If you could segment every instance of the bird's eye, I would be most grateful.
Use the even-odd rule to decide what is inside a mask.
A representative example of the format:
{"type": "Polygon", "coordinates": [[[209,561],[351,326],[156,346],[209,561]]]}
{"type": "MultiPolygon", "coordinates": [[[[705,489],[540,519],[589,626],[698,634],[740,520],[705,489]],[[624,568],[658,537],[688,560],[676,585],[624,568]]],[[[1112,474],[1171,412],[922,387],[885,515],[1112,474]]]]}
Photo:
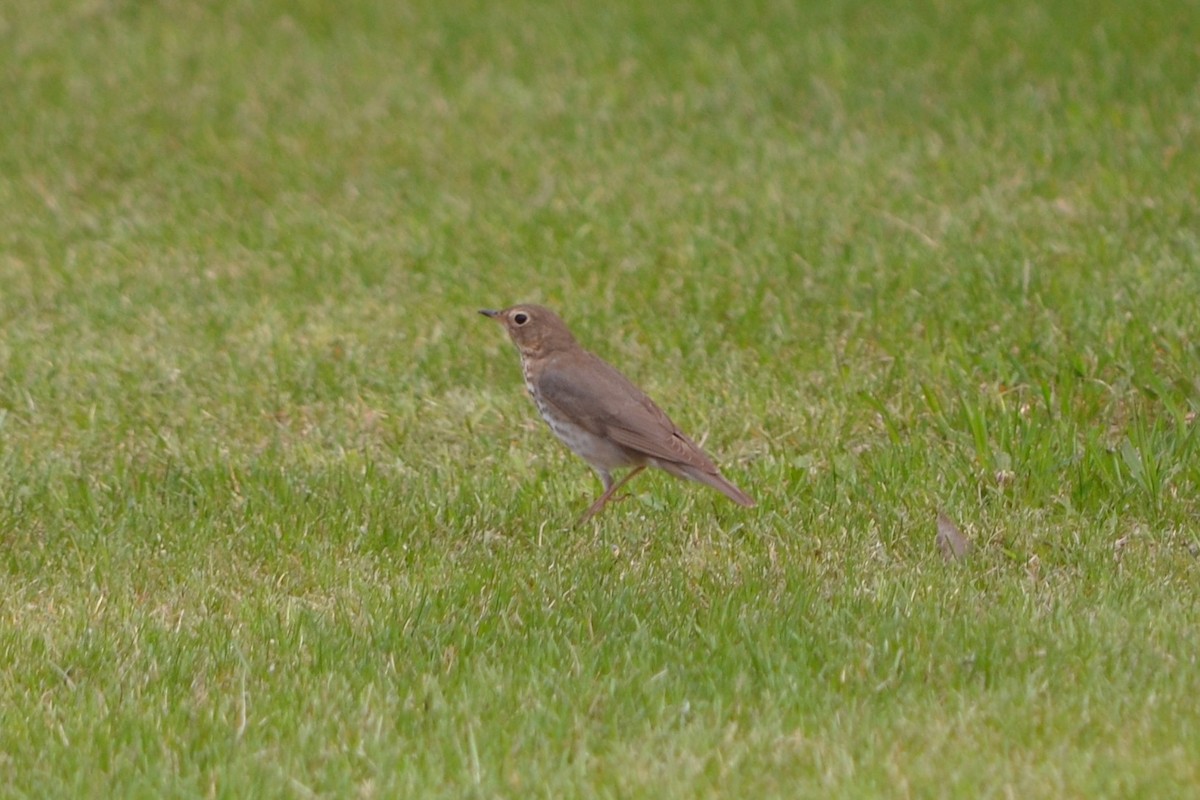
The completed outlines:
{"type": "Polygon", "coordinates": [[[518,325],[523,325],[527,322],[529,318],[527,314],[523,313],[518,313],[513,316],[514,323],[518,325]]]}

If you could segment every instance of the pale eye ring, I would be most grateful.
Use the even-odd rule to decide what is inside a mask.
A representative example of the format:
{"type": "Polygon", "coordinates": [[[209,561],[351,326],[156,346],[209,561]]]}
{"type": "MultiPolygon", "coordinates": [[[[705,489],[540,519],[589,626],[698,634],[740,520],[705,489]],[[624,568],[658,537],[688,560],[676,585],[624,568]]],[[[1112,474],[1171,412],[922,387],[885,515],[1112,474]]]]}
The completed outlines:
{"type": "Polygon", "coordinates": [[[513,320],[515,324],[519,325],[523,325],[527,323],[529,318],[528,315],[522,312],[518,312],[513,316],[513,320]]]}

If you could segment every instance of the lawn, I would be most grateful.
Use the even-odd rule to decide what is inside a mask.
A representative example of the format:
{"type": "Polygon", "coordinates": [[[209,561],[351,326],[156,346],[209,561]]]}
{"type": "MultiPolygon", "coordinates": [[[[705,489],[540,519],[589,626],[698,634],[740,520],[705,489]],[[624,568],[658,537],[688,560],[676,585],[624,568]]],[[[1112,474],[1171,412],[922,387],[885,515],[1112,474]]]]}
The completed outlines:
{"type": "Polygon", "coordinates": [[[1185,2],[682,2],[559,3],[12,0],[0,16],[0,797],[1173,797],[1200,786],[1200,45],[1200,6],[1185,2]],[[521,301],[552,305],[584,343],[638,381],[759,505],[743,510],[709,488],[651,472],[593,522],[574,524],[600,489],[594,474],[548,432],[525,393],[515,349],[477,310],[521,301]],[[974,543],[966,559],[947,563],[934,542],[940,510],[974,543]]]}

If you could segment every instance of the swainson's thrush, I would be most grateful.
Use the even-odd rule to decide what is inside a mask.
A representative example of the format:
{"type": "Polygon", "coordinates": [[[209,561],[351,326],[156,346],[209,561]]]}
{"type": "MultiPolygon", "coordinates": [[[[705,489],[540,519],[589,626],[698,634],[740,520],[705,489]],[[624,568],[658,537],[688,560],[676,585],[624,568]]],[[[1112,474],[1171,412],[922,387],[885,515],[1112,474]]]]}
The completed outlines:
{"type": "Polygon", "coordinates": [[[583,515],[584,521],[600,511],[622,485],[647,466],[657,467],[679,477],[698,481],[717,489],[738,504],[749,507],[756,502],[721,475],[712,461],[647,395],[607,362],[580,346],[561,319],[547,307],[525,303],[500,310],[483,310],[479,312],[501,323],[519,350],[526,385],[542,416],[558,438],[596,470],[605,490],[583,515]],[[613,482],[612,470],[633,467],[620,481],[613,482]]]}

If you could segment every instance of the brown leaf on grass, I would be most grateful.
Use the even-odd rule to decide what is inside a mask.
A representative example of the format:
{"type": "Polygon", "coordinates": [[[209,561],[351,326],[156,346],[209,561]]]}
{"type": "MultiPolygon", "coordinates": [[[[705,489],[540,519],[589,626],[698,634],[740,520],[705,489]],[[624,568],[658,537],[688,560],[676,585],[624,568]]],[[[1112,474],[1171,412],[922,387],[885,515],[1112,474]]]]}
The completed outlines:
{"type": "Polygon", "coordinates": [[[935,541],[945,561],[961,561],[969,554],[972,548],[972,544],[949,517],[943,512],[939,511],[937,515],[937,532],[935,541]]]}

